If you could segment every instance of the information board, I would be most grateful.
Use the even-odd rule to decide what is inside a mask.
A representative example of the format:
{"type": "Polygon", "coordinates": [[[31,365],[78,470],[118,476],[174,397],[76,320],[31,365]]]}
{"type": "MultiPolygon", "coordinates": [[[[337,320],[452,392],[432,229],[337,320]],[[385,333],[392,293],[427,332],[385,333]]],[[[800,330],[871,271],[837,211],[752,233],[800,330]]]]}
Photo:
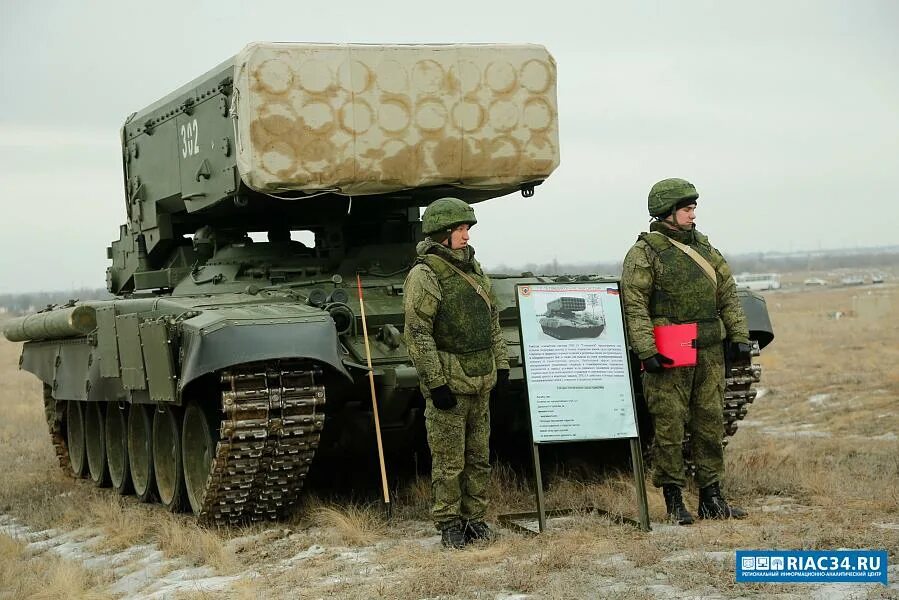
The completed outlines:
{"type": "Polygon", "coordinates": [[[530,284],[518,284],[517,289],[521,336],[533,439],[534,444],[624,438],[637,438],[638,434],[619,286],[617,279],[599,282],[530,284]]]}

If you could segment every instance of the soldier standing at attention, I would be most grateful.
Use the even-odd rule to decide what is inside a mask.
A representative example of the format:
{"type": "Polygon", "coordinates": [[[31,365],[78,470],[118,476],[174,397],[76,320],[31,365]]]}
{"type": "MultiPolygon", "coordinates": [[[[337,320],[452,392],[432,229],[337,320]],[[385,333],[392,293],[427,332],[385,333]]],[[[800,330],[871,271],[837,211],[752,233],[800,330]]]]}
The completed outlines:
{"type": "Polygon", "coordinates": [[[425,416],[428,442],[432,456],[432,516],[442,535],[442,545],[456,549],[476,540],[492,541],[494,534],[484,521],[487,505],[486,492],[490,475],[489,452],[490,417],[489,396],[495,385],[500,398],[508,385],[509,367],[506,345],[501,332],[496,305],[490,289],[490,283],[474,256],[474,249],[468,244],[470,227],[477,222],[472,208],[459,198],[440,198],[427,207],[422,218],[423,233],[427,236],[417,247],[417,260],[407,277],[404,288],[405,338],[411,358],[419,374],[421,390],[426,401],[425,416]]]}
{"type": "Polygon", "coordinates": [[[643,390],[655,428],[653,451],[653,484],[662,488],[669,520],[682,525],[693,524],[693,517],[684,504],[681,492],[686,483],[682,446],[685,428],[690,432],[697,482],[700,488],[699,518],[745,518],[746,512],[727,503],[719,488],[724,472],[723,444],[724,361],[725,345],[732,358],[748,359],[751,354],[746,318],[736,293],[736,285],[726,260],[693,225],[698,194],[694,186],[686,180],[674,178],[660,181],[651,188],[648,200],[649,215],[654,218],[649,233],[641,233],[624,259],[621,283],[625,316],[632,348],[643,364],[643,390]],[[697,322],[697,365],[667,368],[674,361],[658,352],[655,342],[653,326],[697,322]]]}

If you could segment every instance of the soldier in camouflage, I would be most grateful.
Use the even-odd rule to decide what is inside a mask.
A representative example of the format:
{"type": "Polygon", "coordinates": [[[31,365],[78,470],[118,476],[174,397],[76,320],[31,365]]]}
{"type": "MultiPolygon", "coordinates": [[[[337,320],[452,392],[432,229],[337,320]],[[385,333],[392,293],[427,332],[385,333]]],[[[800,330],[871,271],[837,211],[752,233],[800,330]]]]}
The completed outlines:
{"type": "Polygon", "coordinates": [[[699,518],[743,518],[746,512],[727,503],[719,489],[724,470],[723,447],[723,419],[725,350],[735,358],[747,359],[751,352],[746,318],[736,293],[736,285],[726,260],[693,225],[698,194],[692,183],[672,177],[658,182],[650,190],[648,205],[652,221],[649,233],[641,233],[624,259],[622,277],[622,294],[631,347],[643,364],[643,390],[655,427],[653,450],[653,484],[662,488],[669,519],[683,525],[693,523],[693,517],[684,504],[681,492],[686,483],[683,454],[684,428],[690,432],[697,482],[700,488],[699,518]],[[655,343],[653,326],[697,322],[697,363],[695,367],[667,368],[674,361],[659,353],[655,343]]]}
{"type": "Polygon", "coordinates": [[[477,222],[472,208],[460,199],[440,198],[427,207],[422,218],[422,228],[427,238],[417,246],[418,257],[404,284],[405,338],[410,356],[419,374],[421,390],[426,402],[425,416],[428,441],[432,456],[432,517],[441,533],[443,546],[458,548],[477,540],[493,540],[493,533],[484,521],[487,505],[487,490],[490,473],[489,454],[490,417],[489,396],[495,385],[498,397],[502,397],[508,384],[509,366],[506,345],[501,332],[496,305],[489,283],[474,255],[474,250],[468,243],[468,229],[477,222]]]}

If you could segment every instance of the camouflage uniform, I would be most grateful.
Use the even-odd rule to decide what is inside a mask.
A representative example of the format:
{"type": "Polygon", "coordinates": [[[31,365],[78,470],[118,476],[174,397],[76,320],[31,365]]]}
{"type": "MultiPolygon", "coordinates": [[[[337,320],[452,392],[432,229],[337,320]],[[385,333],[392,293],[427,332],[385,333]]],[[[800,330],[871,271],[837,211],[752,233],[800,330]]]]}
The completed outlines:
{"type": "Polygon", "coordinates": [[[489,452],[489,395],[496,382],[496,370],[509,368],[506,345],[501,332],[495,301],[489,307],[465,279],[447,266],[446,261],[462,270],[483,287],[492,298],[489,280],[483,273],[470,246],[454,251],[427,238],[417,246],[418,260],[407,277],[404,288],[405,338],[409,353],[420,377],[420,386],[426,402],[425,415],[428,439],[432,455],[432,516],[438,529],[467,521],[483,521],[487,505],[486,492],[490,475],[489,452]],[[429,391],[447,384],[458,404],[447,410],[435,408],[429,391]]]}
{"type": "Polygon", "coordinates": [[[643,373],[644,394],[655,424],[653,484],[660,487],[671,483],[681,488],[686,484],[682,451],[685,425],[690,430],[698,486],[703,488],[719,482],[724,473],[723,450],[724,351],[722,341],[749,343],[747,321],[736,293],[736,286],[729,267],[723,257],[709,242],[707,237],[695,230],[675,230],[658,221],[651,224],[651,232],[641,234],[623,262],[622,289],[625,315],[632,349],[642,361],[657,354],[652,326],[692,322],[698,323],[697,363],[695,367],[668,368],[661,373],[643,373]],[[669,238],[690,246],[714,267],[717,281],[713,282],[693,260],[670,242],[669,238]]]}

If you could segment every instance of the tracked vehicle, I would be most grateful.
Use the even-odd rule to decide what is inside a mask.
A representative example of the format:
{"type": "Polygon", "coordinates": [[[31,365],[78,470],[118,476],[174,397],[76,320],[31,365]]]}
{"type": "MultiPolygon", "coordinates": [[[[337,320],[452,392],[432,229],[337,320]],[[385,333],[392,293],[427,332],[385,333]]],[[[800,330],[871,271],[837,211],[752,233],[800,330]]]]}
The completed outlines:
{"type": "MultiPolygon", "coordinates": [[[[373,46],[305,44],[251,44],[236,56],[128,118],[121,130],[126,220],[108,251],[107,283],[114,300],[67,305],[6,322],[2,331],[9,340],[24,342],[20,365],[44,382],[44,400],[51,438],[62,468],[73,475],[178,510],[192,510],[202,521],[229,523],[278,518],[295,503],[312,465],[329,456],[339,458],[337,472],[374,452],[372,412],[356,281],[358,275],[364,297],[384,443],[388,455],[404,455],[421,435],[423,406],[417,376],[403,344],[403,282],[421,238],[420,207],[449,194],[472,203],[511,193],[531,194],[559,165],[555,62],[543,47],[528,45],[373,46]]],[[[526,274],[492,276],[512,359],[513,393],[523,394],[514,284],[551,280],[526,274]]],[[[752,398],[757,371],[749,364],[735,366],[729,381],[731,431],[752,398]]],[[[523,402],[506,402],[494,408],[497,443],[527,431],[523,402]]],[[[744,297],[762,337],[771,331],[762,299],[744,297]]]]}
{"type": "Polygon", "coordinates": [[[562,340],[599,337],[605,328],[605,318],[585,313],[586,307],[586,299],[578,297],[561,297],[548,303],[544,314],[539,320],[542,331],[551,337],[562,340]]]}

